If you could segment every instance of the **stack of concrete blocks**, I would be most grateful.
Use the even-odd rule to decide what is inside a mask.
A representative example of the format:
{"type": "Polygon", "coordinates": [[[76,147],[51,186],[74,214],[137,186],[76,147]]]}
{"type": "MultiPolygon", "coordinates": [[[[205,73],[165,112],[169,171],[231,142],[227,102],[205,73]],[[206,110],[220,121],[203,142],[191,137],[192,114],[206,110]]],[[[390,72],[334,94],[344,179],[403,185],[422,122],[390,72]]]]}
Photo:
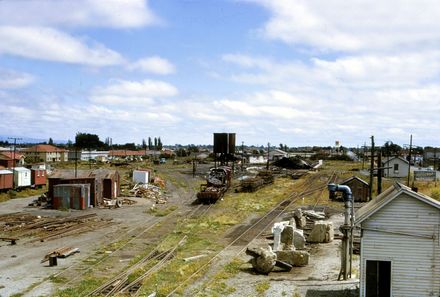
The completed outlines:
{"type": "Polygon", "coordinates": [[[284,262],[293,266],[307,266],[309,259],[309,253],[301,249],[305,249],[305,240],[302,230],[296,229],[295,224],[295,220],[291,220],[287,225],[286,222],[276,223],[273,228],[274,240],[274,251],[277,256],[277,260],[284,262]]]}
{"type": "Polygon", "coordinates": [[[263,274],[267,274],[271,272],[274,268],[276,264],[277,256],[271,249],[270,246],[268,250],[260,247],[259,248],[255,247],[249,247],[246,251],[247,254],[253,256],[253,257],[250,261],[254,269],[259,273],[263,274]]]}
{"type": "Polygon", "coordinates": [[[316,221],[313,228],[307,240],[307,241],[311,243],[328,243],[333,241],[334,239],[334,231],[333,224],[332,222],[318,221],[316,221]]]}

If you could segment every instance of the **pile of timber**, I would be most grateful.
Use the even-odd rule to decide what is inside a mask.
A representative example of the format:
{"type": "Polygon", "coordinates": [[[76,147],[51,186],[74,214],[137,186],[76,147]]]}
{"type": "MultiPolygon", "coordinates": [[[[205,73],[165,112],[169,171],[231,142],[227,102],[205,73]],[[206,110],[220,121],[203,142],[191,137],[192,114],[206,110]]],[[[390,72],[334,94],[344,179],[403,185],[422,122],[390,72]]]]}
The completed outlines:
{"type": "Polygon", "coordinates": [[[5,236],[17,238],[30,237],[35,237],[29,242],[40,241],[44,241],[90,231],[110,224],[110,220],[99,219],[95,213],[77,216],[61,217],[45,217],[32,215],[28,213],[16,213],[0,216],[0,230],[5,236]]]}

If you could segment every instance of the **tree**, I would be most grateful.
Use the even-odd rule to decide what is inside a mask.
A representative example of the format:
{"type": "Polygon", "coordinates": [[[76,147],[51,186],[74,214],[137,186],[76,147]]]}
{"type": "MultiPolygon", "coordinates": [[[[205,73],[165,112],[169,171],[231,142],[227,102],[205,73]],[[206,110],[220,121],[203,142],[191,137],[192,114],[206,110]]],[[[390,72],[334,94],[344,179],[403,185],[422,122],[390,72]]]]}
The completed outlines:
{"type": "Polygon", "coordinates": [[[154,139],[154,150],[157,150],[158,142],[156,136],[154,139]]]}
{"type": "Polygon", "coordinates": [[[77,148],[86,149],[96,149],[100,148],[104,146],[104,142],[100,141],[98,135],[78,132],[75,137],[75,145],[77,148]]]}
{"type": "Polygon", "coordinates": [[[158,150],[162,150],[163,145],[162,144],[160,137],[158,137],[158,144],[157,148],[158,150]]]}
{"type": "Polygon", "coordinates": [[[142,139],[142,148],[145,149],[146,149],[147,145],[145,139],[142,139]]]}
{"type": "Polygon", "coordinates": [[[53,139],[51,138],[49,138],[48,144],[51,145],[55,144],[53,143],[53,139]]]}
{"type": "Polygon", "coordinates": [[[400,152],[402,149],[399,145],[395,144],[391,141],[387,141],[382,148],[382,152],[385,157],[396,156],[397,156],[401,153],[400,152]]]}
{"type": "Polygon", "coordinates": [[[151,137],[148,137],[148,149],[151,150],[152,150],[152,142],[151,137]]]}

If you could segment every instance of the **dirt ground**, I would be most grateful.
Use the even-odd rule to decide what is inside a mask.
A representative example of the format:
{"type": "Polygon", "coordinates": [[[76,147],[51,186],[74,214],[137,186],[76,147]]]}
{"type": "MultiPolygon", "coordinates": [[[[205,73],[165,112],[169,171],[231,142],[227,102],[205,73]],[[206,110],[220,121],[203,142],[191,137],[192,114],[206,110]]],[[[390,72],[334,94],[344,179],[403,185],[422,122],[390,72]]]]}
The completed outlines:
{"type": "MultiPolygon", "coordinates": [[[[101,271],[94,271],[95,275],[103,274],[112,275],[126,268],[130,260],[145,249],[145,247],[172,231],[173,216],[183,216],[196,207],[193,203],[195,199],[195,194],[209,165],[199,166],[196,178],[193,179],[191,170],[187,168],[169,166],[157,169],[157,173],[167,180],[166,190],[168,197],[167,206],[173,205],[177,208],[171,215],[160,217],[152,215],[148,211],[154,202],[143,198],[129,198],[136,201],[136,204],[115,209],[90,209],[83,211],[68,211],[46,210],[27,206],[35,197],[11,200],[0,204],[0,214],[23,212],[43,216],[70,216],[96,213],[98,218],[111,219],[107,226],[85,233],[60,238],[44,242],[32,242],[20,241],[14,246],[0,240],[0,296],[47,296],[54,295],[57,289],[74,285],[80,281],[83,274],[94,267],[90,260],[99,262],[102,255],[112,257],[112,262],[101,271]],[[63,246],[69,246],[81,249],[79,253],[64,259],[58,259],[58,266],[52,268],[39,262],[50,251],[63,246]],[[132,235],[158,222],[163,224],[161,233],[151,237],[143,237],[131,239],[132,235]],[[127,242],[131,243],[121,248],[109,245],[113,243],[127,242]],[[61,276],[64,282],[60,283],[53,280],[61,276]]],[[[273,272],[266,276],[255,274],[249,264],[242,265],[239,272],[225,281],[227,286],[235,289],[227,296],[303,296],[307,297],[334,296],[352,296],[350,292],[356,292],[358,281],[336,282],[340,265],[339,250],[340,240],[336,240],[331,243],[310,245],[307,248],[311,255],[309,265],[301,268],[297,267],[289,272],[273,272]]],[[[193,282],[185,291],[184,296],[205,295],[200,291],[204,283],[211,281],[210,277],[221,270],[231,259],[231,255],[235,255],[237,251],[231,251],[231,254],[224,253],[211,266],[206,275],[193,282]]],[[[342,216],[338,214],[329,219],[333,221],[336,231],[342,221],[342,216]]],[[[265,246],[272,243],[261,236],[254,244],[265,246]]],[[[242,253],[240,257],[243,262],[249,261],[249,257],[242,253]]],[[[352,267],[359,267],[356,261],[352,267]]]]}
{"type": "MultiPolygon", "coordinates": [[[[353,259],[353,279],[346,281],[337,281],[340,268],[340,240],[336,239],[330,243],[318,244],[306,244],[306,249],[310,254],[309,264],[304,267],[295,267],[289,272],[283,272],[279,270],[275,270],[268,275],[263,275],[255,273],[250,263],[243,264],[238,273],[225,281],[226,286],[234,291],[226,295],[232,297],[255,296],[280,297],[284,296],[301,297],[321,297],[325,296],[340,297],[345,297],[358,296],[359,279],[356,279],[359,265],[359,258],[355,255],[353,259]],[[259,289],[260,286],[266,286],[264,290],[259,289]]],[[[211,292],[204,292],[201,288],[204,286],[202,284],[210,281],[207,277],[203,277],[198,281],[192,284],[186,291],[185,296],[218,296],[211,292]]],[[[212,266],[208,273],[212,276],[217,272],[236,255],[240,248],[230,250],[228,254],[223,254],[212,266]]],[[[342,214],[336,214],[327,219],[334,223],[335,234],[340,233],[338,230],[344,219],[342,214]]],[[[273,242],[261,236],[252,242],[253,246],[267,247],[273,242]]],[[[252,258],[243,252],[239,258],[242,262],[247,262],[252,258]]],[[[263,234],[268,234],[269,230],[263,234]]]]}

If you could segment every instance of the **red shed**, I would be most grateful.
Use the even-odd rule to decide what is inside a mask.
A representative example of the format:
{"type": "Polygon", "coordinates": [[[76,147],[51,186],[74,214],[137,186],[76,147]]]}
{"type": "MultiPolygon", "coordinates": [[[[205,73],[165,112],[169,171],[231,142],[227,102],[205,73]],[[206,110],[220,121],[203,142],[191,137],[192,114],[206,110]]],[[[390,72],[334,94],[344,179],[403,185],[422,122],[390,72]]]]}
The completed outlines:
{"type": "Polygon", "coordinates": [[[0,191],[2,191],[12,189],[13,185],[13,172],[9,170],[0,170],[0,191]]]}
{"type": "Polygon", "coordinates": [[[40,169],[31,169],[31,184],[38,187],[41,187],[46,185],[47,178],[46,174],[46,170],[40,169]]]}

